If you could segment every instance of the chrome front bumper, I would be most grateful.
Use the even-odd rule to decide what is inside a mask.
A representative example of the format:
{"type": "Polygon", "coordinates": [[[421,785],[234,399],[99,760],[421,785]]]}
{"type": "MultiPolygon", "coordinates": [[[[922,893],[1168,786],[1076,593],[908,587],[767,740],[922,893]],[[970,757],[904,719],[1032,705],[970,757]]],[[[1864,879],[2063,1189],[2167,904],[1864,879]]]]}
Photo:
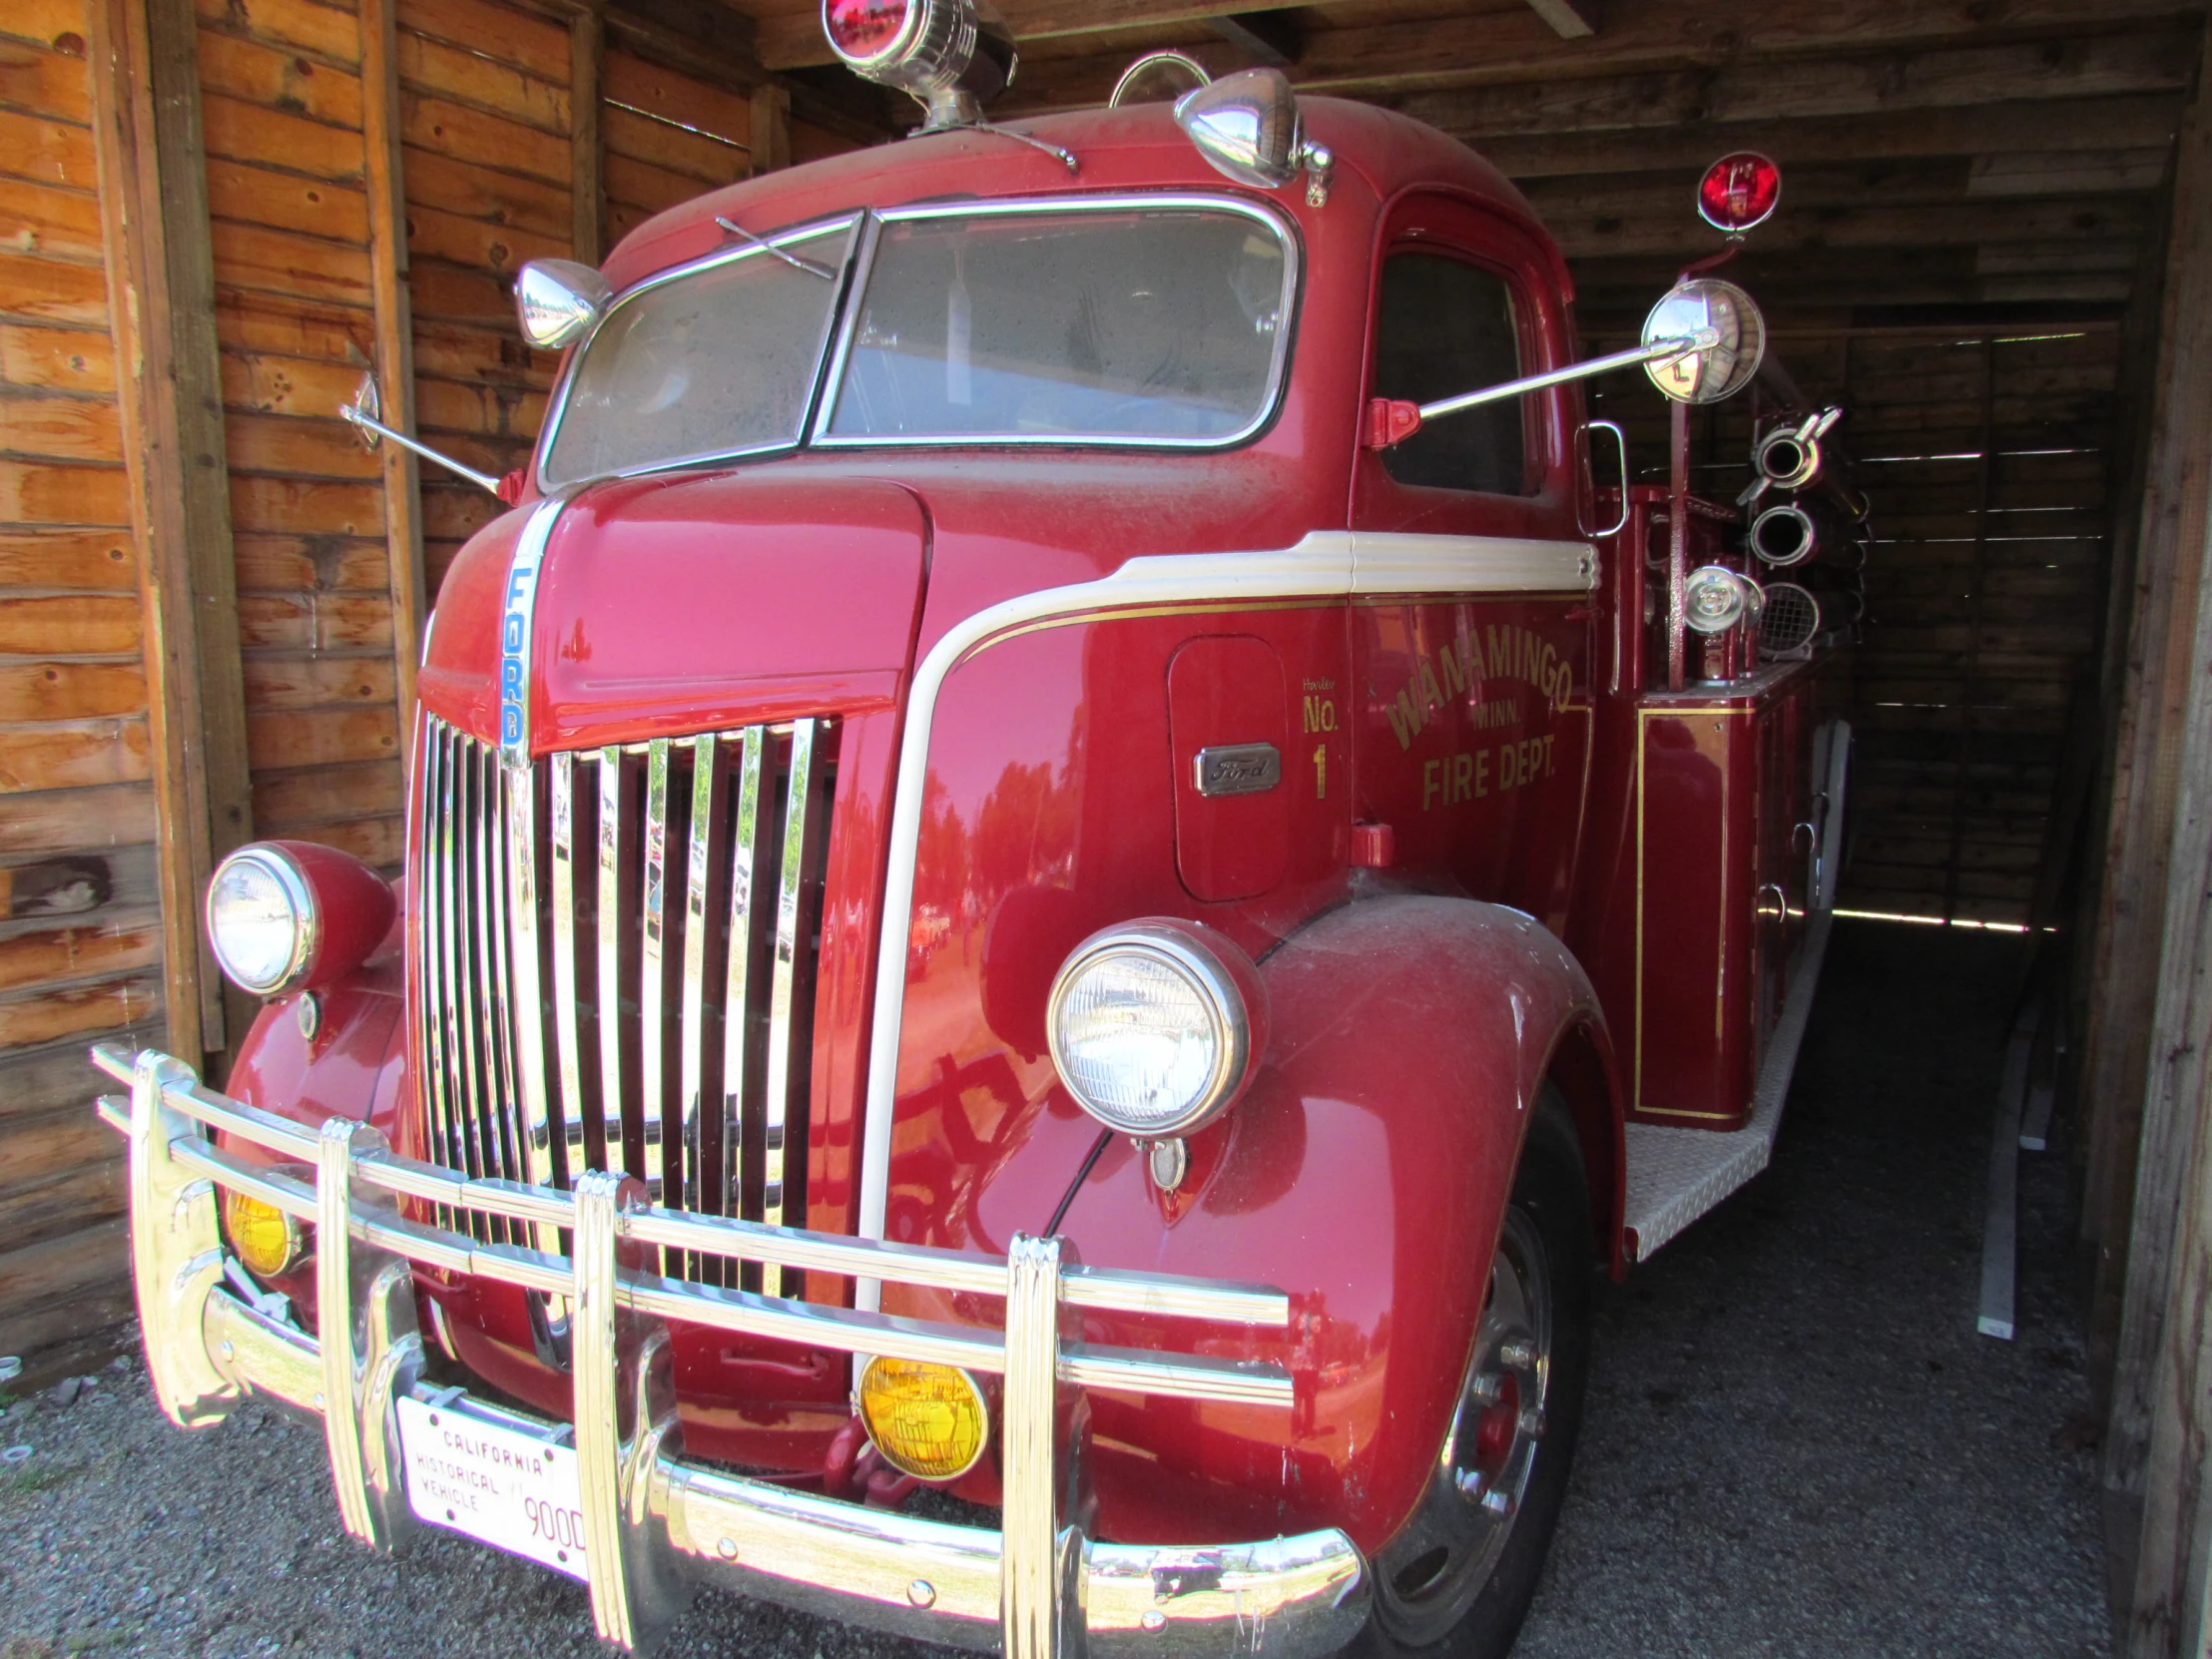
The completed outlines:
{"type": "Polygon", "coordinates": [[[338,1118],[316,1131],[207,1090],[181,1060],[97,1046],[93,1061],[132,1092],[99,1100],[100,1115],[128,1137],[133,1269],[150,1373],[163,1409],[182,1427],[210,1425],[251,1393],[282,1402],[322,1425],[343,1525],[357,1539],[390,1549],[414,1530],[396,1427],[404,1395],[512,1425],[527,1419],[424,1382],[410,1261],[568,1298],[588,1583],[598,1635],[629,1648],[649,1647],[705,1584],[899,1635],[1031,1659],[1260,1655],[1304,1659],[1343,1647],[1364,1623],[1370,1593],[1363,1557],[1339,1529],[1226,1546],[1131,1546],[1090,1540],[1070,1518],[1069,1395],[1083,1387],[1290,1407],[1292,1381],[1278,1366],[1085,1345],[1063,1334],[1068,1316],[1087,1308],[1284,1328],[1289,1299],[1270,1288],[1084,1268],[1064,1261],[1059,1240],[1018,1235],[1004,1260],[865,1241],[658,1209],[628,1178],[587,1173],[571,1191],[476,1180],[391,1155],[377,1132],[338,1118]],[[841,1502],[682,1460],[665,1323],[670,1320],[859,1353],[941,1363],[1001,1375],[1002,1531],[967,1528],[841,1502]],[[1003,1334],[728,1291],[650,1271],[664,1249],[1005,1298],[1003,1334]],[[315,1226],[319,1329],[351,1340],[319,1342],[234,1292],[217,1222],[217,1187],[242,1190],[315,1226]],[[516,1236],[573,1240],[572,1256],[488,1243],[400,1217],[400,1197],[515,1223],[516,1236]],[[212,1142],[217,1129],[313,1171],[312,1183],[244,1162],[212,1142]]]}

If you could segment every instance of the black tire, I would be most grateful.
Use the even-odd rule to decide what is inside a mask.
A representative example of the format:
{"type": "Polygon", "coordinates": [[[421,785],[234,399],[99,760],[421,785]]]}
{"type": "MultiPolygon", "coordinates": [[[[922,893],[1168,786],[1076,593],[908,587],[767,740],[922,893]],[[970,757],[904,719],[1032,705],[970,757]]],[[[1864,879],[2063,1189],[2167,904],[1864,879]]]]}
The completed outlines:
{"type": "Polygon", "coordinates": [[[1524,1144],[1458,1408],[1444,1432],[1436,1476],[1399,1533],[1372,1562],[1375,1596],[1367,1626],[1345,1653],[1358,1659],[1498,1659],[1509,1651],[1526,1615],[1562,1504],[1582,1414],[1588,1373],[1591,1305],[1597,1265],[1588,1189],[1578,1137],[1563,1101],[1547,1083],[1524,1144]],[[1517,1366],[1511,1342],[1532,1337],[1539,1347],[1533,1365],[1517,1366]],[[1522,1388],[1537,1393],[1539,1420],[1530,1431],[1522,1388]],[[1496,1425],[1502,1410],[1511,1416],[1510,1441],[1501,1448],[1496,1425]],[[1524,1319],[1509,1305],[1518,1294],[1524,1319]]]}

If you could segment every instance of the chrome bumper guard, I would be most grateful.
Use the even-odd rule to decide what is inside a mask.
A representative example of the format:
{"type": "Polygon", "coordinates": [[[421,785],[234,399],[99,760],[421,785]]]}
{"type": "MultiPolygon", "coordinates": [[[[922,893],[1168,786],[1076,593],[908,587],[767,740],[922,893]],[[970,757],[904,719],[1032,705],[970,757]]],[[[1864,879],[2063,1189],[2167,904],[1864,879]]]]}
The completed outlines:
{"type": "Polygon", "coordinates": [[[1226,1546],[1137,1546],[1089,1540],[1074,1519],[1073,1391],[1084,1387],[1289,1408],[1292,1379],[1275,1365],[1085,1345],[1066,1334],[1069,1314],[1093,1309],[1285,1329],[1289,1299],[1271,1288],[1082,1267],[1064,1259],[1060,1240],[1017,1235],[1006,1259],[894,1245],[660,1209],[634,1179],[589,1172],[569,1191],[463,1177],[391,1154],[377,1131],[334,1117],[316,1131],[206,1089],[182,1060],[98,1045],[93,1063],[132,1091],[98,1100],[100,1116],[128,1138],[133,1270],[150,1374],[164,1411],[182,1427],[210,1425],[254,1393],[321,1421],[342,1523],[357,1540],[391,1549],[417,1527],[405,1493],[396,1404],[404,1395],[514,1425],[549,1426],[425,1382],[410,1261],[567,1299],[588,1586],[598,1635],[628,1648],[650,1647],[703,1583],[894,1634],[1030,1659],[1259,1655],[1295,1659],[1336,1651],[1362,1627],[1371,1591],[1362,1555],[1339,1529],[1226,1546]],[[968,1528],[843,1502],[682,1460],[666,1321],[1001,1375],[1002,1531],[968,1528]],[[650,1272],[663,1250],[1004,1298],[1004,1333],[757,1296],[650,1272]],[[218,1231],[217,1187],[240,1190],[315,1226],[320,1343],[229,1288],[250,1283],[227,1259],[218,1231]],[[401,1218],[399,1198],[509,1219],[519,1237],[572,1241],[573,1255],[489,1243],[401,1218]],[[213,1143],[217,1130],[311,1170],[312,1182],[246,1163],[213,1143]]]}

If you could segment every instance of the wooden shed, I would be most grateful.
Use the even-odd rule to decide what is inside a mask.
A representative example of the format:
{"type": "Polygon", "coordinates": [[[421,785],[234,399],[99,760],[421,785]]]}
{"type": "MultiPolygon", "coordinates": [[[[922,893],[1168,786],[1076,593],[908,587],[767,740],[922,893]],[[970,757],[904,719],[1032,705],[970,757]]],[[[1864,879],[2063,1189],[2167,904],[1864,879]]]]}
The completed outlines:
{"type": "MultiPolygon", "coordinates": [[[[2203,1649],[2212,1285],[2212,132],[2202,0],[1877,0],[1820,8],[1753,0],[1002,0],[1024,55],[1008,114],[1099,103],[1141,51],[1174,47],[1217,71],[1274,63],[1299,87],[1384,102],[1467,140],[1516,181],[1572,259],[1586,344],[1624,345],[1679,267],[1713,247],[1688,207],[1699,170],[1724,150],[1760,149],[1785,168],[1785,208],[1736,265],[1805,390],[1849,409],[1849,443],[1880,506],[1855,689],[1863,820],[1843,903],[1870,914],[2018,931],[2027,969],[2066,976],[2081,1160],[2084,1314],[2110,1422],[2104,1457],[2116,1605],[2132,1655],[2203,1649]]],[[[593,259],[652,212],[748,174],[894,137],[912,111],[834,67],[809,0],[14,0],[0,11],[0,1350],[60,1371],[112,1343],[129,1313],[117,1144],[88,1112],[87,1042],[151,1043],[222,1066],[253,1008],[215,973],[197,917],[212,863],[249,837],[313,838],[394,869],[400,856],[404,742],[423,619],[454,550],[497,509],[485,494],[360,445],[335,411],[372,366],[390,419],[493,475],[525,459],[554,367],[517,338],[507,285],[527,258],[593,259]]],[[[1716,491],[1744,475],[1744,414],[1726,405],[1694,426],[1695,464],[1716,491]]],[[[1644,455],[1665,455],[1662,405],[1620,380],[1606,398],[1644,455]]]]}

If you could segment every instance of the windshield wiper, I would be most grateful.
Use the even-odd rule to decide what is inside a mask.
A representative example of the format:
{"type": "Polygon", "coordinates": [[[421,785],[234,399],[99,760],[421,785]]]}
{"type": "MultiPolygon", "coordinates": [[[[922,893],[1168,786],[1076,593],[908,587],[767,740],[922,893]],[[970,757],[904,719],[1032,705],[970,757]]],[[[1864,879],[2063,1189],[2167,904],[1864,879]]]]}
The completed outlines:
{"type": "Polygon", "coordinates": [[[724,217],[716,216],[717,225],[758,248],[766,251],[794,268],[826,280],[834,280],[837,275],[832,269],[793,254],[724,217]]]}

